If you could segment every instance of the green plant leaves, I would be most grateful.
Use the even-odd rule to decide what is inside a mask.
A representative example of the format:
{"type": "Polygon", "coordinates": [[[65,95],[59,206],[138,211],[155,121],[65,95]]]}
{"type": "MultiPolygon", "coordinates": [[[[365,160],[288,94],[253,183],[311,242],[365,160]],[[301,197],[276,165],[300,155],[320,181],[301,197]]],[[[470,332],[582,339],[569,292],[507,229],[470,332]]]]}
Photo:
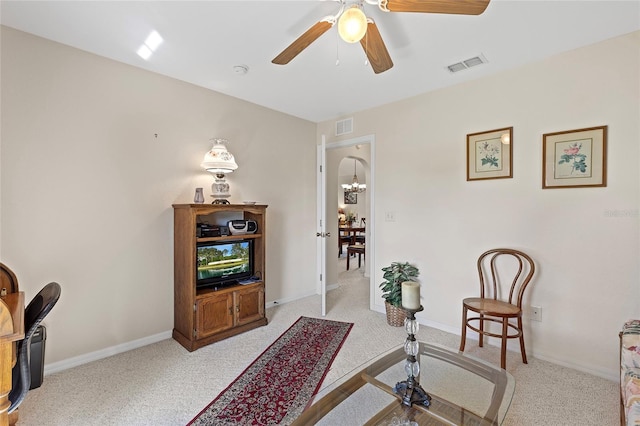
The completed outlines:
{"type": "Polygon", "coordinates": [[[413,281],[419,274],[418,268],[406,262],[394,262],[389,266],[382,268],[384,282],[379,285],[383,292],[382,297],[390,304],[400,307],[402,302],[401,291],[401,283],[405,281],[413,281]]]}

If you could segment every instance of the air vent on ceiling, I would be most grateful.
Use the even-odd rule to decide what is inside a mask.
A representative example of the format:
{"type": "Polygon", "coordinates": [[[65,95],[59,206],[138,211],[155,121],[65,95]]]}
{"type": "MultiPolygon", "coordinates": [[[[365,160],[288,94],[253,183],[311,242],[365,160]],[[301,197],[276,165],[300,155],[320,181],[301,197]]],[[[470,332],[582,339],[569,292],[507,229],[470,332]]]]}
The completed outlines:
{"type": "Polygon", "coordinates": [[[336,120],[335,128],[335,132],[336,136],[338,136],[348,134],[353,132],[353,117],[345,119],[337,121],[336,120]]]}
{"type": "Polygon", "coordinates": [[[480,54],[478,56],[464,60],[460,62],[449,65],[447,68],[451,73],[455,73],[479,65],[484,64],[488,62],[484,55],[480,54]]]}

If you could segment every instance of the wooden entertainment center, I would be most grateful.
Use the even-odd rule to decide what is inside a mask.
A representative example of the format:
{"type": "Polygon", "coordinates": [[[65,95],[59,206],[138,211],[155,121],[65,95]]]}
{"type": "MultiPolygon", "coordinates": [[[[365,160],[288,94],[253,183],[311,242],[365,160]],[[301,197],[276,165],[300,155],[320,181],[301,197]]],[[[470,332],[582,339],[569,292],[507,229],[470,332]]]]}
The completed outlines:
{"type": "Polygon", "coordinates": [[[188,350],[192,351],[209,344],[263,325],[267,324],[265,313],[265,219],[267,205],[203,204],[174,204],[174,321],[173,338],[188,350]],[[247,285],[238,284],[216,288],[196,288],[196,245],[201,242],[222,241],[232,242],[241,239],[253,239],[253,275],[262,279],[247,285]],[[254,220],[257,225],[257,232],[252,234],[233,235],[212,237],[196,237],[197,223],[208,223],[212,225],[226,225],[227,221],[237,219],[254,220]]]}

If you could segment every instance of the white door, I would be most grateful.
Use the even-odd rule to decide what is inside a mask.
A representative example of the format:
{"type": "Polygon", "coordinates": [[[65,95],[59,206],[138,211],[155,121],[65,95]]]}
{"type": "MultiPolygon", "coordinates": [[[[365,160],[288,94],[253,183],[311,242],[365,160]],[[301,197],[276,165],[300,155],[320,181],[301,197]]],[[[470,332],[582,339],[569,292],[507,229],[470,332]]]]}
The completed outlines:
{"type": "Polygon", "coordinates": [[[326,316],[326,240],[332,236],[327,232],[326,219],[326,175],[325,171],[326,159],[326,140],[324,135],[322,135],[321,145],[318,146],[317,159],[317,248],[318,282],[317,286],[321,295],[321,315],[326,316]]]}

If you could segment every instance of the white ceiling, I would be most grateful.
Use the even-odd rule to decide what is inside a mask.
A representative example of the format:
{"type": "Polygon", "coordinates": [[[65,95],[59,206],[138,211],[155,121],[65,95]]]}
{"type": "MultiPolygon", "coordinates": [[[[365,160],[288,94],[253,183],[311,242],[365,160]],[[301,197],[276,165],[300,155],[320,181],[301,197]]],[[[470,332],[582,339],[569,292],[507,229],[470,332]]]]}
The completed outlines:
{"type": "Polygon", "coordinates": [[[273,65],[271,60],[306,30],[322,18],[337,12],[339,4],[331,0],[272,1],[51,1],[1,0],[0,22],[5,25],[106,57],[201,86],[314,122],[319,122],[523,65],[552,55],[640,29],[640,0],[558,1],[492,0],[485,12],[478,16],[424,14],[420,13],[383,13],[374,6],[365,5],[365,13],[375,20],[394,63],[392,70],[376,75],[365,63],[364,53],[359,43],[351,45],[339,40],[333,27],[287,65],[273,65]],[[135,52],[152,30],[157,30],[165,40],[148,62],[140,58],[135,52]],[[445,66],[481,54],[486,57],[489,63],[451,75],[445,66]],[[246,75],[236,73],[233,67],[241,64],[250,67],[246,75]]]}

